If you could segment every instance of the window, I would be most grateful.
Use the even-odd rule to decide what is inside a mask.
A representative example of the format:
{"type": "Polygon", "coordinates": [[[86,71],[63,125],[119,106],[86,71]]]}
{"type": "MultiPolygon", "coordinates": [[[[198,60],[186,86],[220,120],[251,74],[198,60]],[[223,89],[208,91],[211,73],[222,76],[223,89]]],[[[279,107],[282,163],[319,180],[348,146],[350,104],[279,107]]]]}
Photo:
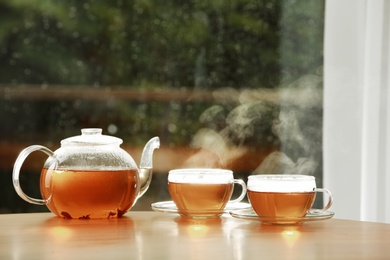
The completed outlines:
{"type": "MultiPolygon", "coordinates": [[[[249,174],[293,172],[317,176],[317,185],[322,187],[322,75],[323,51],[324,1],[237,0],[229,1],[159,1],[136,0],[127,1],[9,1],[0,3],[0,111],[3,122],[0,128],[1,144],[1,184],[7,198],[0,206],[2,212],[20,212],[46,210],[41,207],[29,205],[17,197],[10,180],[13,164],[21,149],[31,144],[42,144],[53,150],[58,148],[62,139],[79,134],[82,127],[102,127],[103,133],[124,139],[124,147],[138,162],[142,147],[152,136],[160,136],[162,146],[154,155],[154,175],[151,188],[137,203],[135,209],[148,209],[151,202],[170,199],[166,189],[166,175],[169,169],[188,166],[215,166],[233,169],[236,176],[245,179],[249,174]]],[[[39,197],[39,173],[45,159],[41,156],[26,162],[21,176],[23,189],[31,196],[39,197]]]]}

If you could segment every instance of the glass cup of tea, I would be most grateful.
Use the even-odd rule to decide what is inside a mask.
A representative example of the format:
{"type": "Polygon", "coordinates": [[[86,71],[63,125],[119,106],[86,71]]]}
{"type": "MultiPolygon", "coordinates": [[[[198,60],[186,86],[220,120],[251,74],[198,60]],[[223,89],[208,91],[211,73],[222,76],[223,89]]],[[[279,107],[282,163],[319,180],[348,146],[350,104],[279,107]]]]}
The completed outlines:
{"type": "Polygon", "coordinates": [[[265,219],[269,218],[288,219],[298,219],[304,217],[309,213],[314,214],[319,214],[329,209],[333,202],[333,198],[330,191],[326,189],[316,187],[315,177],[306,175],[253,175],[248,177],[248,197],[253,209],[257,215],[265,219]],[[312,208],[317,192],[326,193],[328,201],[322,209],[312,209],[312,208]]]}
{"type": "Polygon", "coordinates": [[[231,170],[210,168],[189,168],[187,169],[177,169],[169,171],[168,178],[168,189],[173,201],[177,207],[179,214],[184,217],[197,218],[207,218],[218,217],[223,214],[227,203],[232,204],[240,202],[245,196],[247,192],[245,181],[238,179],[234,179],[233,173],[231,170]],[[234,188],[234,184],[240,185],[242,189],[240,195],[235,199],[231,200],[234,188]]]}

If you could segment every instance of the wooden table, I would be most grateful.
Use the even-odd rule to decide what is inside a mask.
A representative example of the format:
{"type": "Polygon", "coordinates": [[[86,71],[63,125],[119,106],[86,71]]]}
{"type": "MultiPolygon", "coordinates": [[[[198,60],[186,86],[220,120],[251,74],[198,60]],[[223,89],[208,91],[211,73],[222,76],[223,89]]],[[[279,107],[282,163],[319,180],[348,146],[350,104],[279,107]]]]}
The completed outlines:
{"type": "Polygon", "coordinates": [[[390,224],[385,224],[333,219],[307,223],[300,226],[278,226],[262,225],[257,221],[237,219],[227,215],[217,219],[207,220],[193,220],[181,218],[177,215],[165,213],[129,211],[123,218],[115,219],[87,220],[72,220],[59,218],[49,213],[12,214],[0,215],[0,259],[141,259],[183,259],[187,260],[198,259],[287,259],[390,259],[390,224]]]}

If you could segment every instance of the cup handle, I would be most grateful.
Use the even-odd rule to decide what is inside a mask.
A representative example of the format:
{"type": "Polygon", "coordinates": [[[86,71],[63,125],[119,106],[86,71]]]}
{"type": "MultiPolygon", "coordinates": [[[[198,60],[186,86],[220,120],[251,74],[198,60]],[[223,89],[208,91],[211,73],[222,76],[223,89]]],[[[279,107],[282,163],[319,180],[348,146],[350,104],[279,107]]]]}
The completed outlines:
{"type": "Polygon", "coordinates": [[[239,197],[233,200],[230,200],[229,203],[236,203],[241,201],[246,195],[247,189],[246,185],[244,181],[239,179],[234,179],[233,182],[234,184],[238,184],[241,185],[242,189],[241,193],[239,197]]]}
{"type": "Polygon", "coordinates": [[[330,191],[326,189],[321,188],[317,188],[316,187],[315,192],[322,192],[327,194],[328,196],[328,201],[325,207],[321,209],[310,209],[308,212],[313,214],[317,214],[323,212],[324,212],[330,208],[333,202],[333,197],[330,191]]]}
{"type": "Polygon", "coordinates": [[[20,185],[19,178],[20,170],[23,164],[23,163],[28,156],[30,154],[35,151],[39,151],[43,152],[49,156],[53,156],[54,154],[51,150],[43,146],[37,145],[33,145],[24,149],[19,155],[14,165],[12,178],[13,180],[13,185],[15,190],[20,197],[26,201],[33,204],[42,205],[46,205],[48,201],[47,200],[39,199],[32,198],[25,194],[22,189],[20,185]]]}

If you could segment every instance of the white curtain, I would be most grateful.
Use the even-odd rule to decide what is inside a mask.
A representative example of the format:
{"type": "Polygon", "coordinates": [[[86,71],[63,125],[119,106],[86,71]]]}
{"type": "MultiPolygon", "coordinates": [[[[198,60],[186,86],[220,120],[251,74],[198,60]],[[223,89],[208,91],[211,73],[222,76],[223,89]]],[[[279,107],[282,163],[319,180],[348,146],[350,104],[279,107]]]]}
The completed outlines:
{"type": "Polygon", "coordinates": [[[384,222],[390,223],[390,16],[390,0],[326,0],[324,64],[324,136],[323,140],[324,156],[324,186],[332,191],[334,196],[334,204],[332,208],[337,218],[384,222]]]}

